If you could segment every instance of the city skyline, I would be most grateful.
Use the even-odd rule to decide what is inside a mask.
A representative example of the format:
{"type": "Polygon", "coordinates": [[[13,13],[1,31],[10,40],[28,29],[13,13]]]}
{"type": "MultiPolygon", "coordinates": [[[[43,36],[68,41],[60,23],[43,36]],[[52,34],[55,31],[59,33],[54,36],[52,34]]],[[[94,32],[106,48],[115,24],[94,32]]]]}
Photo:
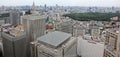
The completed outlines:
{"type": "Polygon", "coordinates": [[[51,0],[53,1],[47,0],[18,0],[20,1],[16,0],[11,0],[13,1],[7,0],[3,0],[0,2],[0,6],[18,6],[31,5],[32,5],[34,1],[36,5],[40,6],[41,5],[45,5],[46,4],[48,6],[55,6],[57,4],[61,6],[83,6],[87,7],[91,6],[102,7],[120,7],[120,1],[118,0],[108,0],[110,1],[106,0],[108,1],[104,0],[51,0]]]}

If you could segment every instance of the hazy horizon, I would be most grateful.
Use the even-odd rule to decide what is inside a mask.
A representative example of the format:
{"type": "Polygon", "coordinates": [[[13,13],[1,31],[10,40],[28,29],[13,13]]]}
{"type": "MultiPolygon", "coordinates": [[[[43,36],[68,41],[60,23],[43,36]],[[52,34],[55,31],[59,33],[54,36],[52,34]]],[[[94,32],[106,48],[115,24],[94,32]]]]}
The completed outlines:
{"type": "Polygon", "coordinates": [[[20,1],[16,0],[4,0],[0,1],[0,6],[18,6],[31,5],[32,5],[34,1],[35,5],[39,6],[42,5],[42,6],[46,4],[48,6],[55,6],[57,4],[61,6],[78,6],[89,7],[93,6],[91,7],[120,7],[120,0],[108,0],[110,1],[106,0],[108,1],[104,0],[64,0],[66,1],[62,0],[51,0],[53,1],[47,0],[43,0],[45,1],[39,0],[18,0],[20,1]]]}

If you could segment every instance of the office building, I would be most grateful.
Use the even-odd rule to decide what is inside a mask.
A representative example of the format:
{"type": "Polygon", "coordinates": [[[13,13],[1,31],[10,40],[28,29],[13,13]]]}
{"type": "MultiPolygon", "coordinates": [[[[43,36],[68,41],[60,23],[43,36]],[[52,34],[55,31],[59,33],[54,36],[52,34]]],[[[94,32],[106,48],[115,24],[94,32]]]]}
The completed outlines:
{"type": "Polygon", "coordinates": [[[8,22],[10,15],[8,12],[3,12],[5,13],[0,13],[0,19],[5,21],[5,23],[9,23],[9,20],[8,22]]]}
{"type": "Polygon", "coordinates": [[[64,22],[58,25],[58,31],[60,31],[73,34],[73,24],[72,23],[68,21],[69,22],[64,22]]]}
{"type": "Polygon", "coordinates": [[[13,25],[19,25],[20,23],[20,16],[23,14],[19,11],[15,10],[16,11],[12,11],[0,13],[0,19],[5,21],[5,23],[9,23],[13,25]]]}
{"type": "Polygon", "coordinates": [[[84,36],[86,34],[86,30],[85,27],[81,26],[75,26],[73,30],[73,35],[77,37],[80,36],[84,36]]]}
{"type": "Polygon", "coordinates": [[[32,57],[76,57],[77,55],[77,39],[73,37],[70,37],[73,35],[70,34],[58,31],[53,31],[55,32],[51,32],[45,35],[38,38],[37,37],[37,41],[31,42],[31,51],[32,57]]]}
{"type": "Polygon", "coordinates": [[[22,16],[23,22],[23,26],[24,26],[27,37],[31,39],[28,40],[32,41],[36,40],[36,38],[41,36],[44,35],[46,29],[45,26],[45,17],[44,16],[36,15],[24,15],[26,16],[22,16]]]}
{"type": "Polygon", "coordinates": [[[98,26],[91,26],[90,28],[90,32],[91,36],[99,37],[98,36],[100,35],[100,30],[98,26]]]}
{"type": "Polygon", "coordinates": [[[11,11],[10,14],[10,21],[9,19],[10,24],[15,25],[19,25],[20,23],[20,16],[22,16],[22,12],[18,11],[11,11]]]}
{"type": "Polygon", "coordinates": [[[0,20],[0,25],[1,25],[5,24],[5,20],[0,20]]]}
{"type": "Polygon", "coordinates": [[[106,36],[105,40],[106,38],[105,43],[104,56],[105,57],[120,57],[120,30],[118,29],[108,29],[110,30],[106,30],[106,36]]]}
{"type": "Polygon", "coordinates": [[[37,10],[36,12],[36,7],[34,1],[31,9],[31,14],[35,15],[39,15],[40,14],[37,10]]]}
{"type": "Polygon", "coordinates": [[[9,28],[5,29],[7,28],[3,28],[3,31],[1,35],[3,39],[2,40],[3,44],[3,48],[4,54],[3,52],[4,56],[5,57],[26,57],[26,40],[25,36],[26,36],[24,32],[24,31],[21,30],[21,27],[20,29],[18,28],[11,28],[13,27],[9,28]]]}
{"type": "Polygon", "coordinates": [[[85,37],[84,35],[84,38],[81,36],[78,37],[78,41],[77,50],[78,55],[82,57],[103,57],[104,49],[104,43],[102,42],[97,42],[91,39],[91,36],[86,35],[85,37]],[[85,39],[86,38],[88,39],[85,39]]]}
{"type": "Polygon", "coordinates": [[[27,56],[30,57],[30,44],[29,46],[30,42],[31,42],[35,40],[36,40],[36,38],[41,36],[45,34],[46,27],[45,26],[45,17],[44,16],[36,15],[24,15],[26,16],[22,16],[23,24],[26,34],[27,40],[27,52],[28,50],[27,56]]]}

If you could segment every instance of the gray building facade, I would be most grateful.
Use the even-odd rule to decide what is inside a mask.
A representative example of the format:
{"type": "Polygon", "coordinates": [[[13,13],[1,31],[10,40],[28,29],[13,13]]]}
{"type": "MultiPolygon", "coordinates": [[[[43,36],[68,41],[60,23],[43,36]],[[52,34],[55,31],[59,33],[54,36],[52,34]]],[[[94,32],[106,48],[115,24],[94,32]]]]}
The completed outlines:
{"type": "Polygon", "coordinates": [[[38,15],[24,15],[26,16],[22,16],[23,21],[23,25],[25,29],[25,31],[27,35],[27,37],[31,38],[28,40],[32,41],[36,40],[36,38],[41,36],[44,35],[46,29],[45,24],[45,17],[38,15]]]}
{"type": "Polygon", "coordinates": [[[60,31],[73,34],[73,24],[70,22],[64,22],[60,24],[57,30],[60,31]]]}
{"type": "Polygon", "coordinates": [[[15,37],[11,35],[4,32],[2,32],[3,44],[4,57],[26,57],[26,41],[25,34],[18,36],[15,37]]]}
{"type": "Polygon", "coordinates": [[[24,20],[22,22],[25,30],[27,39],[26,38],[27,42],[27,48],[28,54],[27,52],[28,57],[30,57],[30,42],[34,41],[35,39],[36,41],[36,38],[41,36],[44,35],[46,29],[45,24],[45,17],[38,15],[24,15],[26,16],[22,16],[22,20],[24,20]]]}
{"type": "Polygon", "coordinates": [[[72,34],[70,34],[58,31],[53,31],[55,32],[51,32],[45,35],[38,38],[37,41],[31,42],[31,50],[32,54],[31,52],[32,57],[77,57],[77,38],[72,37],[72,34]]]}
{"type": "Polygon", "coordinates": [[[22,14],[22,12],[15,10],[16,11],[12,11],[1,13],[0,14],[0,19],[5,21],[5,23],[9,23],[13,25],[17,25],[20,24],[20,17],[22,14]]]}

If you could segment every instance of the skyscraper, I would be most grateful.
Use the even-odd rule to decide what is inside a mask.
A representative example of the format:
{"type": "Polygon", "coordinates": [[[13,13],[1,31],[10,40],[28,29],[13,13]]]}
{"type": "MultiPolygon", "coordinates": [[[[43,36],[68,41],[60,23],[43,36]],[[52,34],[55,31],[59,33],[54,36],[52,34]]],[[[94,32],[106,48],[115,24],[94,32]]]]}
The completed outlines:
{"type": "Polygon", "coordinates": [[[9,20],[10,24],[15,25],[19,25],[20,23],[20,16],[23,14],[19,11],[11,11],[10,14],[10,22],[9,20]]]}
{"type": "Polygon", "coordinates": [[[24,28],[25,28],[25,33],[26,31],[27,37],[31,38],[28,40],[32,41],[36,40],[36,38],[41,36],[44,35],[46,27],[45,29],[45,17],[44,16],[36,15],[24,15],[26,16],[22,16],[24,28]]]}
{"type": "Polygon", "coordinates": [[[4,57],[26,57],[26,40],[25,36],[26,36],[24,32],[20,31],[15,29],[15,30],[8,31],[2,32],[2,35],[1,35],[3,39],[3,45],[4,57]]]}
{"type": "Polygon", "coordinates": [[[33,1],[32,10],[33,11],[35,11],[35,3],[33,1]]]}
{"type": "Polygon", "coordinates": [[[13,25],[17,25],[20,24],[20,16],[23,14],[19,11],[15,10],[16,11],[12,11],[1,13],[0,15],[0,19],[5,20],[5,23],[9,23],[13,25]]]}
{"type": "Polygon", "coordinates": [[[28,57],[30,57],[30,45],[29,45],[31,41],[37,40],[36,39],[36,38],[41,36],[44,35],[46,29],[45,26],[45,17],[44,16],[36,15],[24,15],[26,16],[22,16],[23,21],[23,25],[25,29],[27,40],[27,48],[28,54],[27,52],[28,57]]]}

